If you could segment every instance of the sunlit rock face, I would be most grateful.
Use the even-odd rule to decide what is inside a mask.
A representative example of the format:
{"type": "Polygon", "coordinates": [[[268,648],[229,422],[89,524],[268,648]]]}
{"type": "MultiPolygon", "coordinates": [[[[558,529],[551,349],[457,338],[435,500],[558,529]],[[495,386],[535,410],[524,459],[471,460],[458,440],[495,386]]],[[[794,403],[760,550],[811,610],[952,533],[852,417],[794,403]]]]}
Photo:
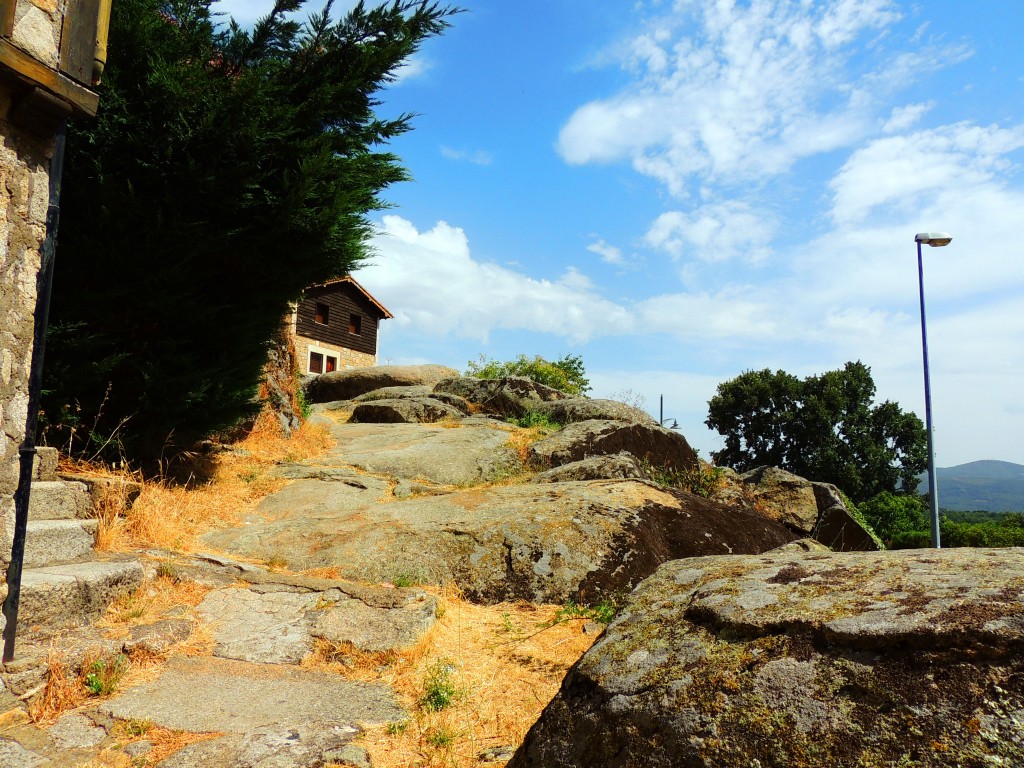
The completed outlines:
{"type": "Polygon", "coordinates": [[[568,674],[561,688],[508,767],[705,766],[1022,765],[1024,756],[1024,549],[934,550],[847,553],[789,549],[762,555],[697,558],[666,563],[636,589],[622,612],[598,642],[568,674]]]}

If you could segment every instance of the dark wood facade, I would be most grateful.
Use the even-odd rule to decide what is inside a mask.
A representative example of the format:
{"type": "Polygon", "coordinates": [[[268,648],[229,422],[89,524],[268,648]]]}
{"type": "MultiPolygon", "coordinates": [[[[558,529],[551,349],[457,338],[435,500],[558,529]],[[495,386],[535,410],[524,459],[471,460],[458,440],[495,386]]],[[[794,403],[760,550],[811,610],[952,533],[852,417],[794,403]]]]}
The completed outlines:
{"type": "Polygon", "coordinates": [[[376,356],[379,321],[393,316],[352,278],[341,278],[321,285],[308,288],[296,311],[295,331],[298,336],[376,356]]]}

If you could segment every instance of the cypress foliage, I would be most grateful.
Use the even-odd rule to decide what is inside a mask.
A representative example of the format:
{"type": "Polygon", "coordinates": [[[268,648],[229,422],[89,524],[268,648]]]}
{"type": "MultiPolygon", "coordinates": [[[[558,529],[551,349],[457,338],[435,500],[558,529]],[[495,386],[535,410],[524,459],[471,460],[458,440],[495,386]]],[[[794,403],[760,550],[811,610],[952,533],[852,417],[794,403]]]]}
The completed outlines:
{"type": "Polygon", "coordinates": [[[368,213],[386,206],[380,194],[388,185],[408,178],[398,159],[380,147],[411,127],[409,114],[386,120],[375,113],[378,92],[425,39],[443,32],[456,8],[406,0],[368,9],[361,3],[338,22],[330,22],[330,3],[303,25],[289,18],[305,0],[278,0],[272,12],[248,31],[210,11],[211,0],[117,0],[112,11],[109,57],[97,120],[70,126],[66,157],[59,247],[51,314],[44,413],[48,442],[82,455],[102,454],[143,462],[170,456],[250,413],[269,342],[292,300],[307,286],[350,271],[367,258],[368,213]]]}

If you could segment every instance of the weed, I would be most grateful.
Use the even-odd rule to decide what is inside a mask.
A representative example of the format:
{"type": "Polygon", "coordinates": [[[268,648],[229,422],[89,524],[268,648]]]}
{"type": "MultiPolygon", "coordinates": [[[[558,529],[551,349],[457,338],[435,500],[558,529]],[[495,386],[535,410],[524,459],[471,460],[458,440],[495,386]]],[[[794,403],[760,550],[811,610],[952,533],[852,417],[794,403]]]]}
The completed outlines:
{"type": "Polygon", "coordinates": [[[116,690],[119,683],[128,669],[129,663],[127,656],[123,654],[118,654],[110,657],[103,657],[96,659],[87,667],[89,671],[85,674],[84,685],[90,694],[96,696],[106,696],[111,694],[116,690]]]}
{"type": "Polygon", "coordinates": [[[662,486],[681,489],[698,496],[709,498],[713,496],[722,484],[723,469],[704,462],[698,458],[695,467],[682,470],[678,470],[664,466],[656,466],[644,461],[643,467],[650,480],[662,486]]]}
{"type": "Polygon", "coordinates": [[[607,624],[613,620],[620,607],[620,599],[613,597],[605,597],[592,606],[580,605],[575,600],[570,600],[556,612],[552,620],[551,625],[574,620],[587,620],[607,624]]]}
{"type": "Polygon", "coordinates": [[[450,662],[442,659],[433,663],[428,669],[423,682],[423,693],[419,700],[420,707],[428,711],[440,711],[451,705],[463,695],[463,691],[455,684],[454,678],[455,668],[450,662]]]}
{"type": "Polygon", "coordinates": [[[512,619],[511,614],[506,611],[501,614],[501,632],[507,634],[518,634],[522,631],[516,622],[512,619]]]}
{"type": "Polygon", "coordinates": [[[250,485],[258,480],[262,476],[262,471],[256,468],[244,469],[238,473],[238,476],[245,484],[250,485]]]}
{"type": "Polygon", "coordinates": [[[132,718],[121,722],[125,735],[132,738],[145,736],[152,727],[152,722],[147,719],[132,718]]]}
{"type": "Polygon", "coordinates": [[[691,493],[706,498],[712,497],[719,489],[723,482],[722,478],[723,472],[722,468],[711,465],[698,459],[696,466],[686,470],[682,473],[683,479],[683,487],[691,493]]]}
{"type": "Polygon", "coordinates": [[[177,570],[173,564],[165,562],[161,562],[157,567],[156,573],[158,577],[164,578],[173,581],[177,581],[178,575],[177,570]]]}
{"type": "Polygon", "coordinates": [[[409,724],[409,720],[404,720],[400,721],[392,721],[387,724],[385,732],[389,735],[394,736],[403,734],[407,729],[409,724]]]}
{"type": "Polygon", "coordinates": [[[394,577],[391,583],[398,588],[409,588],[414,586],[422,580],[411,574],[402,573],[394,577]]]}
{"type": "Polygon", "coordinates": [[[275,554],[266,560],[266,564],[269,570],[276,571],[285,570],[288,566],[288,560],[280,554],[275,554]]]}
{"type": "Polygon", "coordinates": [[[537,429],[555,431],[562,429],[564,425],[551,419],[547,414],[535,411],[527,411],[519,417],[511,417],[507,418],[507,422],[526,429],[537,429]]]}
{"type": "Polygon", "coordinates": [[[432,746],[439,749],[446,749],[452,746],[457,737],[457,734],[443,727],[429,730],[425,736],[426,742],[432,746]]]}

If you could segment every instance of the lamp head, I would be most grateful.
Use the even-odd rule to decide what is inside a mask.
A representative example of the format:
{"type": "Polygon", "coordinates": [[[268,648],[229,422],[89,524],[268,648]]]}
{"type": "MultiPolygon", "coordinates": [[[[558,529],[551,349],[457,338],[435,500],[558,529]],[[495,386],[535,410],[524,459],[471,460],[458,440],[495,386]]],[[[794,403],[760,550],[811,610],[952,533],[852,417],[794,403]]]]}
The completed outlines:
{"type": "Polygon", "coordinates": [[[951,242],[952,236],[947,233],[937,232],[921,233],[914,236],[917,243],[926,244],[933,247],[939,247],[947,245],[951,242]]]}

